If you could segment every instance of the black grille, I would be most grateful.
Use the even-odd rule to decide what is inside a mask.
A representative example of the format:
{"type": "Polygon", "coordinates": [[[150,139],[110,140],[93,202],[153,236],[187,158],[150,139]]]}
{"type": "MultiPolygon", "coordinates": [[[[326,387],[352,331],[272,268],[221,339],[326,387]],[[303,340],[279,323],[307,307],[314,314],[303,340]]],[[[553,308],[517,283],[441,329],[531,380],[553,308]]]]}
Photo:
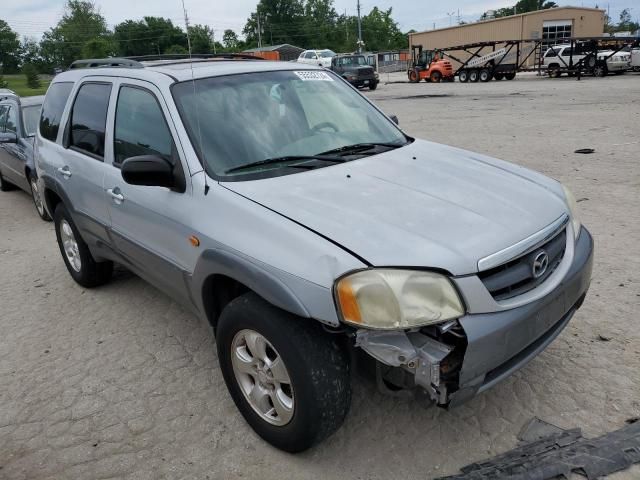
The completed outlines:
{"type": "Polygon", "coordinates": [[[564,229],[554,237],[530,252],[509,262],[478,274],[485,286],[496,300],[503,300],[517,296],[531,290],[541,284],[550,276],[560,263],[564,255],[566,246],[566,229],[564,229]],[[545,272],[537,278],[533,274],[533,265],[535,258],[544,250],[548,256],[548,265],[545,272]]]}
{"type": "Polygon", "coordinates": [[[363,78],[368,78],[373,76],[374,74],[374,69],[371,67],[368,67],[364,68],[359,68],[357,72],[358,77],[363,78]]]}

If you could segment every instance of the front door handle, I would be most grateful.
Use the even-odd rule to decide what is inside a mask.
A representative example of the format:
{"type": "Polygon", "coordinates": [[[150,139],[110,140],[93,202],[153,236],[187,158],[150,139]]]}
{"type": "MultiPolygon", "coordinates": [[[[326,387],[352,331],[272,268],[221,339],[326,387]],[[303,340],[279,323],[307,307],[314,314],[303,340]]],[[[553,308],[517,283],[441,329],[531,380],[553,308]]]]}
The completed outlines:
{"type": "Polygon", "coordinates": [[[69,178],[72,176],[71,172],[68,166],[64,166],[57,169],[58,172],[64,177],[68,179],[69,178]]]}
{"type": "Polygon", "coordinates": [[[107,193],[110,195],[113,200],[115,204],[119,205],[124,202],[124,197],[121,192],[119,188],[120,187],[115,187],[111,189],[107,189],[107,193]]]}

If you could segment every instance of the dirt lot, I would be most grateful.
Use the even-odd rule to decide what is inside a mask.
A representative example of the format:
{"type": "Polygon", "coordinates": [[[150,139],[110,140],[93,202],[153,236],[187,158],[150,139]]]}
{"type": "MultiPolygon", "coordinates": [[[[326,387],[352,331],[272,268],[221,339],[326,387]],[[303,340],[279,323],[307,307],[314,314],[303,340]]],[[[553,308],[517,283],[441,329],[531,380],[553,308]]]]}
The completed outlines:
{"type": "MultiPolygon", "coordinates": [[[[211,332],[179,306],[137,278],[121,270],[110,285],[90,292],[73,283],[60,258],[51,224],[39,221],[28,196],[19,192],[0,194],[0,479],[171,478],[292,478],[425,479],[456,472],[460,466],[515,447],[518,430],[534,415],[565,428],[582,427],[588,436],[622,427],[626,419],[640,415],[640,332],[637,321],[640,293],[640,75],[628,75],[604,79],[552,80],[523,75],[515,81],[484,84],[387,84],[369,95],[387,112],[396,114],[409,134],[485,153],[534,168],[567,184],[579,200],[580,215],[595,237],[596,255],[592,287],[584,305],[561,336],[531,364],[500,385],[457,410],[425,409],[415,402],[381,396],[367,381],[355,381],[352,409],[344,426],[324,444],[302,455],[291,456],[270,448],[249,429],[235,408],[220,375],[211,332]],[[577,155],[573,150],[594,147],[594,155],[577,155]]],[[[640,478],[640,466],[611,478],[623,479],[640,478]]]]}

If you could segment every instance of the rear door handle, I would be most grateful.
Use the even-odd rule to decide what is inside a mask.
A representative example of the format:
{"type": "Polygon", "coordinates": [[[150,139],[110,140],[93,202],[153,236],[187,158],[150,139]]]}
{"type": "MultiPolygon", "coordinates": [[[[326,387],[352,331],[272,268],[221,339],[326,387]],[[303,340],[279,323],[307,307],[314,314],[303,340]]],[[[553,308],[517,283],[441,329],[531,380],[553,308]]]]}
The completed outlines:
{"type": "Polygon", "coordinates": [[[64,166],[57,169],[57,170],[62,176],[66,178],[70,178],[72,175],[72,174],[68,166],[64,166]]]}
{"type": "Polygon", "coordinates": [[[107,189],[107,193],[110,195],[114,202],[114,203],[118,205],[124,202],[124,197],[118,187],[115,187],[111,189],[107,189]]]}

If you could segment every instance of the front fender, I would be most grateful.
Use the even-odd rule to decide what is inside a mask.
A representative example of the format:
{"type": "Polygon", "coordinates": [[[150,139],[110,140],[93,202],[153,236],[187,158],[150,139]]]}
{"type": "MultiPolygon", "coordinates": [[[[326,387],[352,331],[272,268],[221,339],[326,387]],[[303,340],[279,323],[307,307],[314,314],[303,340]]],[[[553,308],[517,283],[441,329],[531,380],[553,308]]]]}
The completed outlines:
{"type": "Polygon", "coordinates": [[[230,278],[244,285],[275,306],[303,318],[313,318],[333,326],[339,325],[331,290],[273,267],[241,253],[227,248],[221,245],[219,248],[209,249],[202,254],[193,273],[191,282],[192,298],[198,309],[205,315],[207,310],[205,306],[206,301],[204,287],[206,280],[213,275],[222,275],[230,278]]]}

